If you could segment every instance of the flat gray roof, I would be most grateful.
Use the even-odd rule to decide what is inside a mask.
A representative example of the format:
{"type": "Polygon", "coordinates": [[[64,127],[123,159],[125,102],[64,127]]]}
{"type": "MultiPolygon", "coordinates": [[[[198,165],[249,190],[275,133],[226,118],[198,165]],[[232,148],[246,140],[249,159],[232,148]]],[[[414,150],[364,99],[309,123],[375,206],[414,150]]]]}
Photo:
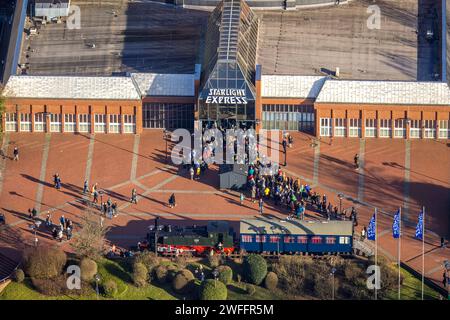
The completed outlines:
{"type": "Polygon", "coordinates": [[[141,96],[195,96],[195,91],[194,74],[167,74],[145,73],[133,73],[131,76],[141,96]]]}
{"type": "Polygon", "coordinates": [[[262,97],[272,97],[295,98],[309,98],[316,99],[327,77],[323,76],[304,76],[282,75],[262,75],[262,97]]]}

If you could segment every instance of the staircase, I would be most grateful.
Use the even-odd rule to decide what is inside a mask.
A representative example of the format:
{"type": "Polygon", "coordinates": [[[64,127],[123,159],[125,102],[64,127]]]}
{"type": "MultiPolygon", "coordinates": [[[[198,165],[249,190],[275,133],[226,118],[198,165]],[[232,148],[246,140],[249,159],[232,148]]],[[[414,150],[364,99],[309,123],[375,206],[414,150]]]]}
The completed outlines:
{"type": "Polygon", "coordinates": [[[15,261],[0,253],[0,284],[8,279],[12,274],[17,267],[18,267],[19,263],[15,261]]]}

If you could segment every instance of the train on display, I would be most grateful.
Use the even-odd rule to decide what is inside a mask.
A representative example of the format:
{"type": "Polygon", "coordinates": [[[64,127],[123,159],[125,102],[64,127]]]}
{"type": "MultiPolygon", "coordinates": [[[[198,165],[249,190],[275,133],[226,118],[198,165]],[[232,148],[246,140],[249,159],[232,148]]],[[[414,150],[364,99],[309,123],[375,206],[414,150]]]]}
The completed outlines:
{"type": "Polygon", "coordinates": [[[155,225],[150,226],[147,236],[147,249],[163,254],[177,254],[189,252],[195,255],[200,255],[212,252],[229,254],[238,252],[261,253],[290,254],[306,253],[311,254],[351,254],[353,247],[353,221],[312,221],[284,220],[273,218],[258,217],[253,219],[244,219],[239,222],[239,234],[231,227],[229,223],[224,221],[211,221],[206,225],[199,226],[195,225],[187,227],[164,225],[159,225],[155,219],[155,225]]]}

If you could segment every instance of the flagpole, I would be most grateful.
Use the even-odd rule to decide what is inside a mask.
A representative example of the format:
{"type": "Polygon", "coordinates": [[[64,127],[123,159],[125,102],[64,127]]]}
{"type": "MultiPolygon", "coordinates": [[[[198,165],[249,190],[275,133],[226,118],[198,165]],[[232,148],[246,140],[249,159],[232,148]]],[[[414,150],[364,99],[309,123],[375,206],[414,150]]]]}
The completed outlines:
{"type": "Polygon", "coordinates": [[[422,300],[424,300],[424,283],[425,261],[424,257],[425,253],[425,208],[423,205],[422,212],[422,235],[422,290],[421,294],[422,296],[422,300]]]}
{"type": "MultiPolygon", "coordinates": [[[[379,274],[378,276],[377,253],[378,249],[377,248],[377,243],[378,239],[377,232],[377,208],[375,208],[375,244],[375,262],[376,270],[375,268],[376,275],[376,279],[379,279],[378,278],[379,274]]],[[[377,283],[376,281],[375,287],[375,300],[377,300],[377,283]]]]}
{"type": "Polygon", "coordinates": [[[401,215],[402,209],[403,208],[399,207],[399,228],[398,247],[398,300],[402,299],[401,298],[401,255],[401,222],[402,224],[401,215]]]}

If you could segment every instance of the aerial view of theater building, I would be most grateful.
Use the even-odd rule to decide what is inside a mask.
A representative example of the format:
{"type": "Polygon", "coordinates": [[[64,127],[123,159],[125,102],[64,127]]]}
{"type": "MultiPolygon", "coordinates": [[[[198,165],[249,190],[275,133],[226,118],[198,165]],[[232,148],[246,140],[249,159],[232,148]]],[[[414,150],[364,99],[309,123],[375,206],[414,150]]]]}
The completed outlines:
{"type": "Polygon", "coordinates": [[[450,0],[407,0],[385,1],[353,0],[183,0],[147,1],[117,0],[0,0],[0,114],[1,122],[0,195],[0,300],[143,300],[183,300],[208,300],[449,300],[450,283],[450,0]]]}

